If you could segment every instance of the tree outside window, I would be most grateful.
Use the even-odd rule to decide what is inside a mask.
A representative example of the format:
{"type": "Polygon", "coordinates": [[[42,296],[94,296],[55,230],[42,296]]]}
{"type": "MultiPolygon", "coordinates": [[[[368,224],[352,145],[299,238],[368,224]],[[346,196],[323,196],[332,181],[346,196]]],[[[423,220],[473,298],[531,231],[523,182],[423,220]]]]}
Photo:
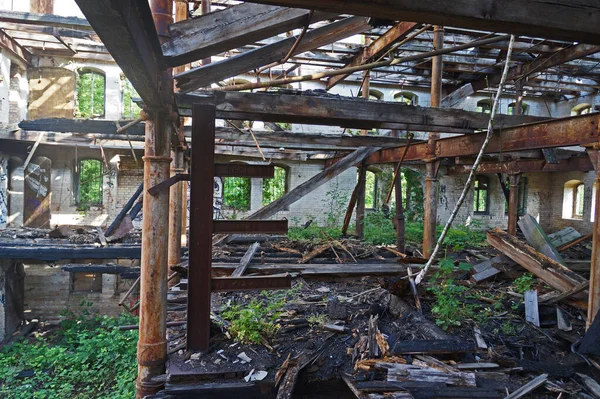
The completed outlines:
{"type": "Polygon", "coordinates": [[[275,170],[273,178],[267,178],[263,179],[262,205],[265,206],[278,199],[282,197],[287,191],[287,172],[285,168],[277,166],[275,166],[274,169],[275,170]]]}
{"type": "Polygon", "coordinates": [[[484,99],[477,102],[477,107],[476,111],[479,112],[489,114],[491,113],[492,105],[492,100],[488,99],[484,99]]]}
{"type": "Polygon", "coordinates": [[[102,204],[102,198],[103,192],[102,183],[103,179],[102,170],[102,162],[94,159],[86,159],[78,161],[78,207],[83,210],[89,209],[90,206],[98,206],[102,204]]]}
{"type": "Polygon", "coordinates": [[[78,72],[76,96],[76,100],[75,117],[89,119],[105,117],[105,76],[101,73],[91,70],[82,70],[78,72]]]}
{"type": "MultiPolygon", "coordinates": [[[[516,104],[517,103],[513,102],[508,105],[508,115],[513,115],[515,114],[515,110],[516,104]]],[[[523,102],[522,104],[521,102],[521,110],[522,110],[521,114],[523,115],[527,115],[529,112],[529,105],[523,102]]]]}
{"type": "Polygon", "coordinates": [[[377,199],[378,184],[377,177],[375,173],[371,171],[366,171],[365,194],[365,208],[371,209],[375,209],[377,206],[377,199]]]}
{"type": "Polygon", "coordinates": [[[574,193],[573,210],[572,215],[573,213],[573,218],[583,218],[584,208],[584,200],[585,192],[584,188],[585,188],[583,183],[579,183],[574,189],[574,193]]]}
{"type": "Polygon", "coordinates": [[[137,119],[140,115],[141,109],[134,100],[139,97],[138,92],[134,89],[129,80],[122,75],[121,78],[121,99],[123,108],[122,109],[122,119],[137,119]]]}
{"type": "Polygon", "coordinates": [[[415,94],[411,92],[407,92],[403,91],[403,92],[396,93],[394,96],[394,101],[403,103],[408,105],[412,105],[414,106],[418,105],[418,96],[415,94]]]}
{"type": "Polygon", "coordinates": [[[489,213],[488,204],[489,206],[489,181],[487,177],[483,176],[476,176],[474,184],[474,198],[473,207],[474,213],[479,214],[485,214],[489,213]]]}
{"type": "Polygon", "coordinates": [[[250,178],[234,177],[226,177],[224,180],[224,188],[223,203],[226,208],[241,211],[249,210],[251,205],[251,182],[250,178]]]}

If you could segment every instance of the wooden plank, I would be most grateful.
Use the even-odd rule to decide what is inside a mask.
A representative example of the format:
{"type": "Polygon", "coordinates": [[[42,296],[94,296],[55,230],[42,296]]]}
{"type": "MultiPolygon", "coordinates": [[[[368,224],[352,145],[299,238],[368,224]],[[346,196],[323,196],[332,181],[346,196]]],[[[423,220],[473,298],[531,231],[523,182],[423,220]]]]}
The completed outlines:
{"type": "MultiPolygon", "coordinates": [[[[257,264],[250,264],[247,269],[247,273],[254,274],[267,275],[281,273],[288,273],[300,275],[307,279],[316,278],[354,278],[362,276],[385,276],[396,275],[406,272],[406,266],[393,263],[391,264],[346,264],[342,265],[332,264],[267,264],[263,265],[257,264]]],[[[219,276],[228,276],[238,266],[237,264],[213,263],[213,274],[219,276]]]]}
{"type": "Polygon", "coordinates": [[[540,327],[538,301],[537,290],[531,290],[524,293],[525,314],[527,322],[531,323],[537,327],[540,327]]]}
{"type": "MultiPolygon", "coordinates": [[[[379,149],[377,148],[367,147],[361,147],[344,158],[332,166],[325,169],[307,181],[294,188],[280,198],[274,201],[270,204],[260,209],[247,217],[246,220],[253,220],[266,219],[273,216],[281,210],[286,208],[290,205],[349,168],[358,163],[379,149]]],[[[213,244],[223,243],[228,237],[224,236],[213,240],[213,244]]]]}
{"type": "Polygon", "coordinates": [[[54,27],[65,28],[71,30],[83,30],[90,31],[94,29],[86,19],[77,17],[68,17],[51,14],[43,14],[39,13],[15,11],[1,10],[0,13],[0,21],[3,22],[14,23],[26,25],[40,25],[46,27],[54,27]]]}
{"type": "Polygon", "coordinates": [[[487,239],[489,243],[505,255],[535,275],[543,280],[549,285],[562,292],[567,291],[586,280],[559,263],[536,251],[531,247],[523,243],[516,238],[509,235],[505,232],[498,229],[495,229],[487,232],[487,239]]]}
{"type": "Polygon", "coordinates": [[[395,0],[384,2],[372,0],[365,1],[359,0],[250,0],[255,3],[270,4],[292,7],[301,7],[331,12],[336,12],[390,19],[407,20],[426,23],[489,31],[508,32],[521,35],[530,35],[555,39],[600,44],[600,10],[595,2],[586,0],[575,4],[569,0],[531,2],[526,0],[514,0],[508,8],[502,0],[495,0],[475,5],[469,1],[461,0],[457,2],[453,0],[428,0],[416,2],[408,0],[395,0]]]}
{"type": "MultiPolygon", "coordinates": [[[[390,28],[382,35],[358,52],[349,62],[345,64],[343,68],[361,65],[377,59],[385,53],[392,45],[405,37],[415,29],[418,24],[411,22],[399,22],[390,28]]],[[[333,76],[328,79],[326,89],[330,89],[350,75],[349,74],[333,76]]]]}
{"type": "Polygon", "coordinates": [[[248,249],[240,261],[239,266],[235,269],[231,275],[231,277],[239,277],[243,275],[245,271],[253,257],[260,245],[258,242],[254,242],[248,249]]]}
{"type": "Polygon", "coordinates": [[[282,274],[267,276],[254,276],[232,277],[213,277],[211,280],[211,292],[224,292],[258,290],[283,289],[291,288],[291,276],[286,273],[282,274]]]}
{"type": "Polygon", "coordinates": [[[113,1],[109,0],[76,0],[79,7],[105,46],[145,103],[148,107],[163,109],[164,104],[170,104],[170,99],[167,90],[160,91],[159,80],[162,61],[162,53],[152,14],[148,2],[143,2],[132,0],[113,1]],[[165,100],[161,97],[161,93],[166,96],[165,100]]]}
{"type": "Polygon", "coordinates": [[[585,281],[580,283],[570,290],[563,292],[554,292],[540,296],[538,299],[539,303],[547,304],[549,305],[557,303],[587,289],[589,286],[589,281],[585,281]]]}
{"type": "Polygon", "coordinates": [[[534,390],[538,387],[545,383],[548,378],[548,374],[542,374],[520,388],[504,398],[507,399],[516,399],[521,398],[528,394],[534,390]]]}
{"type": "Polygon", "coordinates": [[[287,233],[288,229],[288,220],[215,220],[213,223],[213,233],[217,234],[248,233],[246,234],[261,233],[269,233],[274,234],[283,233],[287,233]]]}
{"type": "Polygon", "coordinates": [[[582,235],[572,227],[568,226],[570,227],[565,228],[554,233],[548,234],[548,237],[552,245],[556,247],[562,246],[564,244],[580,238],[582,235]]]}
{"type": "Polygon", "coordinates": [[[530,214],[526,214],[519,219],[518,224],[527,241],[534,249],[561,264],[565,266],[565,261],[555,247],[550,242],[549,238],[535,219],[530,214]]]}
{"type": "MultiPolygon", "coordinates": [[[[180,92],[186,93],[199,88],[207,87],[226,78],[236,76],[245,72],[282,60],[289,52],[296,41],[296,37],[291,37],[271,44],[261,46],[257,48],[226,59],[183,72],[175,76],[180,92]]],[[[366,17],[349,17],[309,31],[305,35],[300,43],[292,54],[292,56],[324,46],[355,34],[362,33],[372,28],[366,17]]]]}
{"type": "Polygon", "coordinates": [[[140,246],[129,246],[113,245],[109,247],[85,246],[81,245],[76,247],[71,247],[51,245],[19,246],[10,246],[4,243],[0,247],[0,258],[17,259],[30,259],[46,261],[55,261],[71,259],[140,259],[141,253],[140,246]]]}
{"type": "Polygon", "coordinates": [[[32,56],[30,52],[19,44],[17,41],[7,34],[4,30],[0,30],[0,47],[7,52],[17,61],[21,63],[25,66],[29,66],[31,62],[31,58],[32,56]]]}
{"type": "MultiPolygon", "coordinates": [[[[303,26],[307,23],[310,14],[310,10],[294,9],[244,3],[194,18],[181,21],[169,26],[169,31],[171,39],[163,44],[163,50],[167,63],[171,66],[178,66],[217,54],[277,35],[303,26]]],[[[312,16],[311,22],[316,22],[333,17],[336,15],[316,11],[312,16]]]]}
{"type": "Polygon", "coordinates": [[[476,387],[476,382],[475,374],[472,372],[448,372],[429,367],[421,367],[413,365],[394,363],[377,362],[375,367],[387,369],[387,380],[394,382],[408,381],[413,382],[442,383],[455,386],[465,386],[476,387]]]}
{"type": "Polygon", "coordinates": [[[562,245],[557,248],[557,251],[561,252],[566,250],[582,242],[592,238],[593,234],[591,233],[584,236],[580,237],[562,245]]]}
{"type": "MultiPolygon", "coordinates": [[[[580,145],[595,143],[600,133],[600,114],[593,113],[585,115],[554,119],[550,121],[538,122],[499,130],[493,136],[486,150],[485,154],[512,151],[523,151],[535,149],[580,145]]],[[[477,133],[475,134],[451,137],[437,140],[435,153],[436,157],[463,157],[478,154],[485,138],[485,133],[477,133]]],[[[367,164],[390,163],[399,162],[402,152],[402,146],[394,149],[384,149],[367,159],[367,164]]],[[[404,161],[413,160],[421,160],[428,156],[428,150],[426,142],[410,145],[404,161]]]]}
{"type": "Polygon", "coordinates": [[[451,340],[415,340],[413,341],[405,341],[397,342],[392,349],[391,353],[395,355],[400,354],[441,354],[464,353],[477,351],[474,343],[451,340]]]}
{"type": "MultiPolygon", "coordinates": [[[[487,114],[456,109],[447,109],[413,106],[397,102],[374,101],[365,99],[311,94],[287,94],[267,92],[252,93],[246,92],[220,91],[194,94],[177,95],[177,99],[180,115],[188,116],[191,105],[195,103],[216,103],[218,118],[237,120],[255,120],[351,127],[364,129],[379,128],[407,128],[411,130],[446,131],[450,129],[486,129],[489,119],[487,114]]],[[[495,127],[499,129],[520,124],[548,119],[522,115],[497,115],[495,127]]]]}

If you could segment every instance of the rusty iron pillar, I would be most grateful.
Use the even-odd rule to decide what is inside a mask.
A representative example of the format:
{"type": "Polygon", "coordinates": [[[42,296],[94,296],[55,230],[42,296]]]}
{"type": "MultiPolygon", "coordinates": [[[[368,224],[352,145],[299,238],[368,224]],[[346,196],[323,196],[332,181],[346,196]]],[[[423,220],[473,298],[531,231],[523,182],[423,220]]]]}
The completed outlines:
{"type": "MultiPolygon", "coordinates": [[[[140,280],[140,304],[139,337],[137,350],[138,374],[136,385],[136,398],[141,398],[156,393],[163,387],[163,383],[154,381],[155,377],[164,374],[167,355],[166,328],[166,307],[168,266],[169,214],[169,189],[154,196],[149,194],[147,190],[170,177],[170,137],[172,133],[172,116],[164,112],[151,112],[146,119],[145,133],[144,184],[141,267],[140,280]]],[[[150,5],[156,29],[161,42],[168,40],[168,26],[173,23],[172,12],[173,4],[171,0],[150,0],[150,5]]],[[[167,69],[161,72],[161,91],[164,102],[167,106],[172,103],[173,94],[172,71],[167,69]]]]}
{"type": "MultiPolygon", "coordinates": [[[[436,241],[437,209],[438,199],[438,187],[439,181],[437,177],[437,164],[435,159],[436,153],[436,142],[440,137],[439,133],[434,133],[430,132],[428,138],[428,159],[425,160],[426,164],[424,219],[423,255],[426,259],[431,255],[434,249],[436,241]]],[[[442,72],[443,64],[441,55],[432,58],[432,70],[430,107],[440,107],[442,94],[442,72]]],[[[444,36],[444,30],[442,26],[434,26],[434,50],[440,50],[443,48],[444,36]]]]}
{"type": "MultiPolygon", "coordinates": [[[[169,228],[168,251],[168,265],[169,269],[168,274],[170,274],[170,270],[172,266],[178,265],[181,261],[182,227],[182,214],[183,210],[182,203],[183,192],[180,185],[187,185],[187,181],[174,184],[170,189],[169,210],[169,228]]],[[[176,148],[172,153],[173,160],[171,164],[171,176],[184,172],[184,153],[182,148],[176,148]]],[[[169,281],[169,287],[178,283],[179,279],[175,278],[169,281]]]]}
{"type": "Polygon", "coordinates": [[[594,166],[596,170],[597,175],[594,183],[596,188],[595,197],[594,223],[593,226],[593,238],[589,290],[587,328],[589,328],[600,310],[600,248],[599,244],[600,236],[600,174],[597,163],[598,161],[593,159],[594,166]]]}
{"type": "Polygon", "coordinates": [[[519,184],[520,178],[520,174],[516,173],[509,175],[509,180],[510,188],[509,193],[508,216],[508,221],[507,232],[511,235],[516,236],[517,231],[518,213],[519,184]]]}
{"type": "Polygon", "coordinates": [[[155,393],[162,388],[162,383],[153,382],[153,378],[164,373],[167,354],[166,329],[166,315],[168,239],[169,233],[167,221],[169,216],[169,191],[165,190],[152,197],[146,190],[170,177],[169,138],[168,131],[170,124],[165,114],[154,114],[146,123],[146,137],[144,163],[144,185],[141,264],[140,283],[140,304],[139,337],[137,353],[138,373],[136,398],[140,398],[155,393]]]}

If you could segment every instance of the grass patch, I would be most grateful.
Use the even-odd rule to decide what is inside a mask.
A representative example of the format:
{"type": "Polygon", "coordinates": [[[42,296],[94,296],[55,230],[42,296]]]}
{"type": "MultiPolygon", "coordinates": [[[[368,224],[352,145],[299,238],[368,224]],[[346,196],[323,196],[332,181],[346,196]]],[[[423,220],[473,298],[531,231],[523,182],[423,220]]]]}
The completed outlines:
{"type": "Polygon", "coordinates": [[[138,331],[119,331],[117,326],[137,323],[137,318],[126,314],[116,318],[106,317],[89,317],[86,312],[79,315],[71,313],[55,333],[29,341],[22,340],[0,350],[0,397],[10,399],[40,398],[65,399],[109,398],[116,399],[134,398],[135,394],[135,380],[137,372],[136,347],[138,331]]]}

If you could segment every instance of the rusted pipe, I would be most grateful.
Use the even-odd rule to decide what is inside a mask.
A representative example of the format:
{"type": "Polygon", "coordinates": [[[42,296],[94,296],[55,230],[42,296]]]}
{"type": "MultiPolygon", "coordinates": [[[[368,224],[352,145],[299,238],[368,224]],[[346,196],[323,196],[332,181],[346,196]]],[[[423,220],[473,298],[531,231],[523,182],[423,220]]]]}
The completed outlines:
{"type": "Polygon", "coordinates": [[[508,223],[507,230],[510,235],[516,236],[517,231],[518,211],[518,204],[519,188],[520,174],[511,174],[509,177],[510,188],[509,193],[508,216],[508,223]]]}
{"type": "MultiPolygon", "coordinates": [[[[182,204],[182,196],[183,192],[180,186],[188,184],[186,182],[179,182],[170,187],[169,208],[169,228],[168,251],[168,261],[169,269],[173,266],[178,265],[181,261],[182,213],[183,209],[182,204]]],[[[176,148],[172,153],[173,160],[171,164],[171,176],[184,172],[183,165],[183,160],[184,156],[182,148],[176,148]]],[[[175,285],[180,281],[177,277],[169,282],[169,287],[175,285]]]]}
{"type": "Polygon", "coordinates": [[[424,207],[424,226],[423,249],[423,254],[425,258],[428,258],[433,252],[436,242],[437,212],[438,186],[439,181],[436,175],[436,164],[435,160],[426,160],[425,196],[424,207]]]}

